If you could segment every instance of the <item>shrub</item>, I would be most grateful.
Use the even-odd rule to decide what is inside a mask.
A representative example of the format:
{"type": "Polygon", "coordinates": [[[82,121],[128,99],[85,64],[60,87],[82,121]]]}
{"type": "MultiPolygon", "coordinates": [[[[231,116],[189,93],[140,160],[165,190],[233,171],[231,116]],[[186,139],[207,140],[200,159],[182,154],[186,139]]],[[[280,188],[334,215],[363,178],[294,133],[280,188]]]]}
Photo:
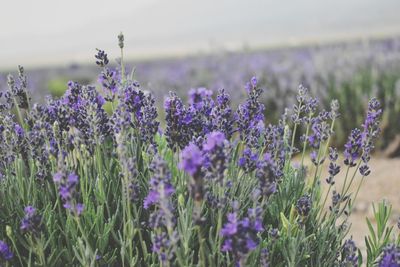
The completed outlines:
{"type": "MultiPolygon", "coordinates": [[[[319,110],[318,101],[310,96],[307,89],[300,86],[294,107],[286,110],[277,124],[264,125],[264,105],[259,101],[262,91],[255,76],[246,85],[247,98],[234,112],[229,105],[229,96],[222,89],[214,99],[210,91],[203,89],[191,91],[187,105],[173,93],[165,100],[165,130],[160,129],[154,99],[151,93],[143,91],[138,82],[118,71],[109,69],[107,54],[99,49],[95,61],[101,68],[101,93],[93,86],[69,82],[67,92],[59,99],[50,99],[43,105],[26,103],[26,83],[16,81],[11,76],[5,103],[1,105],[0,174],[0,263],[21,266],[151,266],[356,266],[362,263],[362,258],[353,241],[345,238],[349,230],[348,220],[363,181],[370,173],[368,162],[380,131],[379,124],[382,111],[376,99],[370,99],[364,123],[358,128],[352,130],[344,147],[343,160],[330,144],[339,115],[339,103],[333,99],[330,111],[319,110]],[[347,173],[342,188],[335,187],[335,177],[342,169],[347,173]],[[103,108],[106,102],[112,102],[112,114],[108,115],[103,108]],[[357,182],[356,191],[352,192],[351,185],[357,182]],[[328,160],[327,173],[323,166],[328,160]],[[13,116],[13,109],[21,116],[13,116]],[[329,209],[324,208],[329,200],[329,209]]],[[[392,250],[387,248],[382,257],[387,260],[392,250]]],[[[18,81],[26,81],[24,73],[20,71],[18,81]]],[[[374,250],[373,261],[381,254],[374,250]]]]}

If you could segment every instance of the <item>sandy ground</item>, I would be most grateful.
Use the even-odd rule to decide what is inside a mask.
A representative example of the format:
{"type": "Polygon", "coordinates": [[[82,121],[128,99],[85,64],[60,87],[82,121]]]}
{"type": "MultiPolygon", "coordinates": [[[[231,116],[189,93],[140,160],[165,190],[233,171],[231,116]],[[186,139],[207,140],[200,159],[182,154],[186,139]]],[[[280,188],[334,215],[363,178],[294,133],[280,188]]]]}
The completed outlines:
{"type": "MultiPolygon", "coordinates": [[[[387,201],[393,206],[392,215],[390,221],[390,225],[395,225],[395,232],[397,235],[400,231],[397,227],[397,221],[400,215],[400,193],[399,189],[400,181],[400,159],[391,159],[375,157],[370,160],[371,174],[367,177],[366,177],[358,195],[353,212],[350,217],[351,227],[349,235],[352,235],[356,244],[361,250],[365,252],[365,243],[364,238],[368,231],[366,220],[367,216],[374,225],[372,203],[377,203],[383,200],[387,201]]],[[[339,190],[343,183],[345,175],[344,166],[343,168],[336,178],[336,186],[339,190]]],[[[355,181],[356,186],[362,177],[359,174],[355,181]]]]}

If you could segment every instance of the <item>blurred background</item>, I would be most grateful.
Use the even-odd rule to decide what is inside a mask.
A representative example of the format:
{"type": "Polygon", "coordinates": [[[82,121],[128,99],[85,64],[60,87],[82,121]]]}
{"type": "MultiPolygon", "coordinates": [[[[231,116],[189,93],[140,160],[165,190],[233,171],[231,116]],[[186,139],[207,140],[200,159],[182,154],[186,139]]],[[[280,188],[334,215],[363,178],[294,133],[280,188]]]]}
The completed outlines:
{"type": "Polygon", "coordinates": [[[0,91],[7,87],[6,79],[7,73],[16,73],[18,65],[24,65],[28,78],[28,83],[34,102],[45,102],[45,95],[61,96],[66,89],[67,80],[74,80],[86,84],[98,84],[98,75],[101,70],[95,65],[94,54],[98,48],[106,51],[116,68],[120,53],[116,36],[121,30],[125,36],[125,64],[145,90],[153,91],[160,106],[169,90],[176,91],[184,99],[190,88],[206,87],[215,91],[224,87],[231,95],[234,107],[245,95],[243,85],[255,74],[265,91],[263,97],[269,122],[276,122],[284,108],[292,106],[299,83],[305,85],[328,108],[331,100],[335,98],[341,102],[341,118],[336,129],[335,145],[342,147],[351,129],[361,124],[368,98],[375,96],[381,101],[384,111],[381,140],[371,164],[373,171],[362,191],[353,221],[353,234],[362,248],[362,235],[367,231],[364,218],[372,214],[370,202],[386,198],[394,205],[394,216],[400,215],[400,196],[398,192],[400,165],[400,59],[400,0],[348,0],[322,1],[314,0],[294,1],[250,0],[242,1],[226,0],[212,1],[156,0],[114,1],[92,0],[80,1],[76,0],[62,1],[43,0],[39,1],[18,1],[2,0],[2,11],[0,15],[0,91]]]}

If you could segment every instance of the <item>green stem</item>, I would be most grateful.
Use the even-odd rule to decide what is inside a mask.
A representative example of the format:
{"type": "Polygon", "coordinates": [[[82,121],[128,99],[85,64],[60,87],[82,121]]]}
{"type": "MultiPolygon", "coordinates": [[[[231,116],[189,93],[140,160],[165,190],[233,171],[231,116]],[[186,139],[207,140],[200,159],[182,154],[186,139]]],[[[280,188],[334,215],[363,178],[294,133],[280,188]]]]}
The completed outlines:
{"type": "Polygon", "coordinates": [[[20,109],[16,100],[14,96],[13,99],[13,100],[17,115],[17,118],[21,126],[21,127],[25,128],[24,125],[25,125],[23,119],[20,109]]]}
{"type": "MultiPolygon", "coordinates": [[[[294,125],[291,141],[291,144],[288,159],[290,159],[291,158],[293,154],[293,150],[295,139],[296,134],[297,130],[298,124],[296,121],[294,125]]],[[[302,105],[302,102],[300,102],[297,114],[297,118],[301,117],[300,116],[301,109],[302,105]]],[[[290,163],[289,165],[288,163],[287,172],[289,169],[290,163]]]]}
{"type": "Polygon", "coordinates": [[[318,178],[317,180],[318,174],[318,172],[320,164],[321,150],[321,145],[318,150],[317,160],[316,169],[315,169],[313,181],[311,189],[313,193],[314,191],[314,189],[316,185],[318,178]]]}
{"type": "MultiPolygon", "coordinates": [[[[308,123],[307,126],[305,137],[305,139],[303,143],[302,157],[301,160],[301,166],[304,166],[304,161],[305,153],[307,145],[307,138],[309,133],[310,127],[310,123],[308,123]]],[[[311,114],[309,117],[310,120],[311,116],[311,114]]]]}
{"type": "Polygon", "coordinates": [[[318,221],[320,217],[324,210],[325,205],[331,189],[332,188],[332,184],[330,184],[328,188],[328,190],[326,194],[323,202],[321,206],[320,212],[318,216],[318,221]]]}
{"type": "Polygon", "coordinates": [[[362,184],[363,184],[364,181],[366,176],[362,176],[361,180],[357,188],[356,193],[354,197],[353,202],[351,204],[350,208],[350,212],[352,211],[352,207],[353,207],[358,195],[360,189],[362,184]]]}
{"type": "Polygon", "coordinates": [[[343,193],[343,197],[347,194],[353,182],[361,164],[361,159],[360,159],[357,165],[349,182],[349,183],[346,188],[344,192],[343,193]]]}
{"type": "Polygon", "coordinates": [[[204,267],[208,265],[206,265],[205,254],[204,250],[203,241],[204,241],[201,233],[201,229],[199,225],[196,226],[198,232],[199,246],[199,266],[200,266],[204,267]]]}
{"type": "Polygon", "coordinates": [[[350,166],[347,167],[347,168],[344,182],[342,186],[341,193],[343,197],[343,191],[344,193],[345,186],[347,182],[349,172],[350,168],[350,166]]]}
{"type": "Polygon", "coordinates": [[[121,50],[121,71],[122,81],[124,84],[126,80],[125,73],[125,69],[124,62],[123,58],[124,58],[123,52],[123,48],[119,49],[121,50]]]}
{"type": "Polygon", "coordinates": [[[80,220],[78,216],[73,215],[74,218],[81,233],[86,243],[87,248],[88,246],[89,252],[91,255],[91,259],[93,259],[93,250],[90,245],[89,240],[80,222],[80,220]]]}

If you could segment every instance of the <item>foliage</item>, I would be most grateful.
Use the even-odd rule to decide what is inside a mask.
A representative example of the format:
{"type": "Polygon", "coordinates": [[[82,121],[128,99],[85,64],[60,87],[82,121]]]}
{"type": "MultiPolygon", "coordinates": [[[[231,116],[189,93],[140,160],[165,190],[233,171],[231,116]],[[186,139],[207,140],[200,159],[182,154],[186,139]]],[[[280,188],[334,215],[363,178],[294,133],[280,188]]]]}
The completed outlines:
{"type": "MultiPolygon", "coordinates": [[[[370,100],[364,122],[359,129],[352,130],[344,148],[345,181],[342,188],[335,188],[335,177],[342,167],[337,150],[330,146],[339,112],[338,102],[333,100],[329,112],[319,108],[318,103],[303,86],[299,87],[295,105],[284,113],[276,125],[264,125],[264,106],[260,100],[262,91],[255,76],[245,85],[247,97],[235,112],[229,105],[229,96],[222,90],[216,98],[208,90],[198,89],[191,92],[187,104],[174,94],[165,100],[166,132],[159,128],[154,97],[142,89],[137,81],[125,74],[122,59],[119,70],[110,69],[106,52],[98,49],[95,61],[101,69],[100,80],[101,90],[69,81],[67,92],[59,99],[50,99],[43,105],[29,103],[26,91],[26,78],[21,67],[17,81],[10,75],[8,91],[1,106],[0,127],[2,138],[0,142],[0,264],[16,266],[291,266],[357,266],[362,260],[352,239],[344,240],[349,230],[348,220],[363,181],[370,173],[368,162],[379,132],[379,124],[382,111],[376,98],[370,100]],[[109,115],[103,108],[107,101],[113,111],[109,115]],[[301,155],[300,163],[295,163],[294,154],[301,155]],[[350,188],[358,180],[355,193],[350,188]],[[327,173],[323,162],[329,160],[327,173]],[[330,198],[329,209],[324,208],[330,198]],[[311,166],[307,161],[310,152],[311,166]]],[[[371,232],[369,260],[378,256],[375,234],[371,232]]],[[[379,210],[380,229],[387,223],[387,212],[379,210]]],[[[122,57],[123,36],[118,36],[122,57]]],[[[383,230],[378,230],[379,241],[383,230]]]]}

